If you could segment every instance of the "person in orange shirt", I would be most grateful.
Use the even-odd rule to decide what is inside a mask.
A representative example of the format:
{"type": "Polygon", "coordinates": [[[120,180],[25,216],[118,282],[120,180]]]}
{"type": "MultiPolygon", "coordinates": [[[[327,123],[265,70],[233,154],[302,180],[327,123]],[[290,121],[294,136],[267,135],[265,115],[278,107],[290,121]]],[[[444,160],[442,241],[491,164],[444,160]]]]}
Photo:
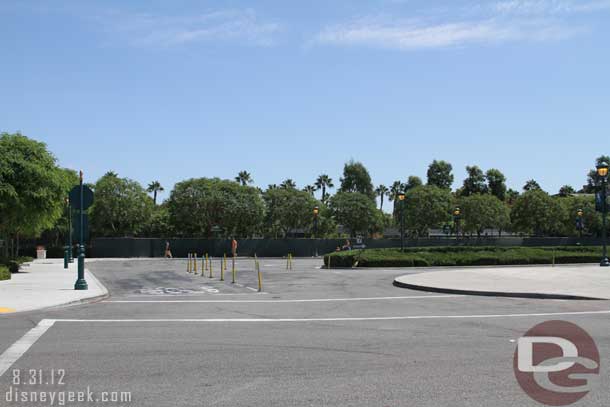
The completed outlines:
{"type": "Polygon", "coordinates": [[[231,245],[232,256],[235,258],[236,256],[238,245],[238,243],[236,239],[234,238],[232,238],[231,245]]]}

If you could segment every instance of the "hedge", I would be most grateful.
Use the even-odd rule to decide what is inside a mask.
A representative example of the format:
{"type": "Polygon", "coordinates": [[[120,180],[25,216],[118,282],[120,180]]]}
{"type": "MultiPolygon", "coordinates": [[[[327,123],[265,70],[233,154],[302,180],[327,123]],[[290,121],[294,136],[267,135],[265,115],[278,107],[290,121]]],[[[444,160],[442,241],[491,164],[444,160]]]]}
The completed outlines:
{"type": "Polygon", "coordinates": [[[0,281],[5,280],[10,280],[11,278],[11,274],[6,266],[1,266],[0,264],[0,281]]]}
{"type": "Polygon", "coordinates": [[[596,263],[600,261],[602,248],[577,246],[551,247],[467,247],[453,246],[452,247],[406,248],[403,253],[397,248],[387,249],[371,249],[347,251],[331,253],[324,256],[324,263],[327,267],[330,259],[331,267],[406,267],[505,265],[549,264],[596,263]]]}

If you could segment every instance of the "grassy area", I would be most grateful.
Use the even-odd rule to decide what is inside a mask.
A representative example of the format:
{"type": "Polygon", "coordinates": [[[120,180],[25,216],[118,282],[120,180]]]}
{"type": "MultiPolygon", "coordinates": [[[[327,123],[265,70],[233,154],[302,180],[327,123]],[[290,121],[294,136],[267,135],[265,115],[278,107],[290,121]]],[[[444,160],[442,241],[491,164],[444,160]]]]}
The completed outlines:
{"type": "Polygon", "coordinates": [[[588,246],[538,247],[494,247],[453,246],[449,247],[429,247],[407,248],[402,252],[398,249],[372,249],[347,251],[331,253],[324,256],[324,262],[327,267],[331,261],[331,267],[417,267],[440,266],[511,265],[544,264],[594,263],[599,262],[601,257],[601,248],[588,246]]]}
{"type": "Polygon", "coordinates": [[[11,278],[11,274],[6,266],[4,266],[0,265],[0,281],[5,280],[10,280],[11,278]]]}

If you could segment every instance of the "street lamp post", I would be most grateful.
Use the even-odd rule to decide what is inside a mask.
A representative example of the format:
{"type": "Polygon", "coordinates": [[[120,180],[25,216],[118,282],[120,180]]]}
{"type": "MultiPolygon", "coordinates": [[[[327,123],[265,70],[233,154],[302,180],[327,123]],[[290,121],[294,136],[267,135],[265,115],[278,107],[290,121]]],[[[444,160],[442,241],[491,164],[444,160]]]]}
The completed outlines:
{"type": "Polygon", "coordinates": [[[84,229],[84,206],[83,173],[84,172],[80,171],[80,192],[79,197],[80,201],[79,218],[80,216],[79,239],[78,269],[78,278],[75,284],[75,290],[88,290],[88,285],[85,279],[84,273],[85,263],[84,229]]]}
{"type": "Polygon", "coordinates": [[[69,199],[65,197],[65,204],[67,217],[66,220],[67,231],[66,232],[66,244],[64,248],[64,269],[68,269],[69,258],[70,236],[70,223],[69,219],[70,215],[69,210],[69,199]]]}
{"type": "Polygon", "coordinates": [[[398,199],[400,203],[400,226],[401,246],[401,252],[405,251],[404,250],[404,218],[405,195],[405,193],[401,191],[401,192],[398,193],[398,199]]]}
{"type": "Polygon", "coordinates": [[[579,238],[582,239],[582,232],[584,227],[583,218],[584,213],[582,209],[579,208],[577,211],[577,216],[576,223],[577,229],[579,232],[579,238]]]}
{"type": "Polygon", "coordinates": [[[69,199],[68,200],[68,224],[69,232],[68,230],[69,238],[69,244],[68,242],[69,250],[69,263],[74,263],[73,250],[73,235],[72,214],[72,205],[69,199]]]}
{"type": "Polygon", "coordinates": [[[455,227],[456,241],[459,240],[459,227],[460,221],[461,211],[459,207],[456,207],[453,212],[453,215],[455,227]]]}
{"type": "Polygon", "coordinates": [[[318,223],[319,207],[315,206],[313,210],[313,233],[314,243],[315,257],[318,257],[317,239],[318,223]]]}
{"type": "Polygon", "coordinates": [[[609,166],[607,162],[602,162],[597,165],[597,174],[601,185],[602,211],[602,238],[603,252],[602,259],[599,266],[605,267],[609,267],[610,263],[608,258],[607,247],[607,214],[608,210],[607,197],[607,190],[608,172],[609,166]]]}

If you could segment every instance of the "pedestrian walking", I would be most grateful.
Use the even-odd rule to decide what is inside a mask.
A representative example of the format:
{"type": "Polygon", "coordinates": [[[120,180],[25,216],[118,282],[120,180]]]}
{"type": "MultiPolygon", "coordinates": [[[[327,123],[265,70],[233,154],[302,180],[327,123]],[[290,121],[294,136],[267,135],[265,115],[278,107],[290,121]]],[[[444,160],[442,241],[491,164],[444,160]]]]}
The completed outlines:
{"type": "Polygon", "coordinates": [[[232,256],[235,258],[237,253],[238,243],[236,239],[234,238],[232,238],[231,245],[232,256]]]}
{"type": "Polygon", "coordinates": [[[169,241],[166,241],[165,250],[164,258],[173,258],[170,247],[170,245],[169,241]]]}

